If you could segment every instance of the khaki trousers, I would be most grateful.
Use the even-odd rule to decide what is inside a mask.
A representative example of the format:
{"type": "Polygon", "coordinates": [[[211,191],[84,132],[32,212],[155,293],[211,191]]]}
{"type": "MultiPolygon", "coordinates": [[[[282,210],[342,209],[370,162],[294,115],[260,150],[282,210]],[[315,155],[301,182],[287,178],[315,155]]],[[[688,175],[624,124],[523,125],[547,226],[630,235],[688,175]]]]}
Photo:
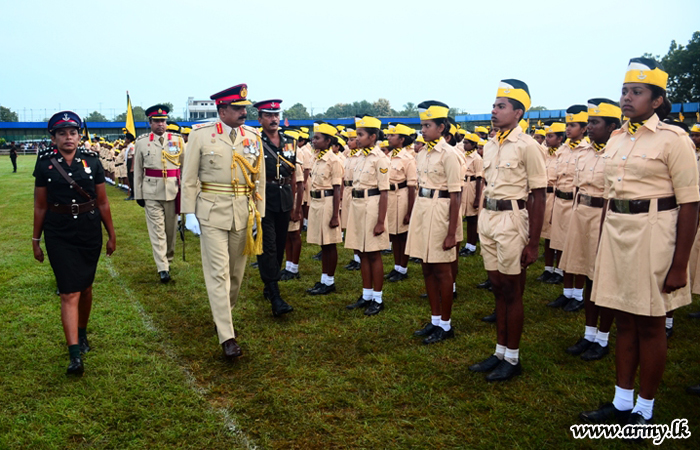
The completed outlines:
{"type": "Polygon", "coordinates": [[[171,201],[151,200],[145,200],[145,209],[147,225],[154,259],[157,267],[157,272],[168,271],[174,256],[177,233],[177,220],[175,200],[171,201]]]}
{"type": "Polygon", "coordinates": [[[245,247],[246,237],[246,230],[237,231],[220,229],[201,224],[201,245],[202,267],[211,309],[214,322],[217,328],[219,344],[235,337],[231,312],[239,293],[248,258],[242,254],[245,247]]]}

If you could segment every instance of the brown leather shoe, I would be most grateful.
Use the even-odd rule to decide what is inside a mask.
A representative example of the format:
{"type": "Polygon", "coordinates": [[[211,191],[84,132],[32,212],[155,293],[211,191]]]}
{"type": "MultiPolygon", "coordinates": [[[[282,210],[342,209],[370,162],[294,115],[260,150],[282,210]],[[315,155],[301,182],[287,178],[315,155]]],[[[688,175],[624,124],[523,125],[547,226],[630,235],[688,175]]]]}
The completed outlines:
{"type": "Polygon", "coordinates": [[[223,354],[225,358],[231,360],[238,357],[242,356],[242,351],[240,347],[234,338],[232,338],[222,343],[223,354]]]}

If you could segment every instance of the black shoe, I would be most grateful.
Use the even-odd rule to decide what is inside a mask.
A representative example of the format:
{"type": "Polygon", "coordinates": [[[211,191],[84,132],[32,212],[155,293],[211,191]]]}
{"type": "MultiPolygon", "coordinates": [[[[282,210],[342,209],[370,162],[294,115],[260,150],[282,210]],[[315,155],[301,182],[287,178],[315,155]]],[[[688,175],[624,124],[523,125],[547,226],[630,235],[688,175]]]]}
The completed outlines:
{"type": "Polygon", "coordinates": [[[396,282],[404,280],[408,278],[408,276],[406,272],[405,274],[398,272],[396,272],[393,276],[388,278],[387,280],[390,282],[396,282]]]}
{"type": "Polygon", "coordinates": [[[306,292],[311,295],[326,295],[336,291],[335,284],[329,285],[325,285],[327,284],[320,283],[320,286],[313,288],[309,291],[306,292]]]}
{"type": "Polygon", "coordinates": [[[66,375],[70,375],[81,376],[84,371],[84,367],[82,359],[79,357],[75,357],[70,359],[70,363],[67,369],[66,375]]]}
{"type": "Polygon", "coordinates": [[[312,259],[319,261],[322,259],[322,251],[319,251],[316,255],[312,256],[312,259]]]}
{"type": "Polygon", "coordinates": [[[563,275],[561,275],[555,272],[546,282],[548,284],[559,284],[563,283],[563,275]]]}
{"type": "Polygon", "coordinates": [[[580,338],[577,343],[571,346],[566,349],[566,353],[575,356],[581,355],[584,352],[594,343],[584,338],[580,338]]]}
{"type": "Polygon", "coordinates": [[[544,282],[546,283],[554,274],[555,273],[551,272],[545,270],[540,276],[536,278],[536,281],[544,282]]]}
{"type": "Polygon", "coordinates": [[[298,279],[300,278],[300,274],[298,272],[294,273],[285,269],[280,272],[280,281],[286,281],[294,279],[298,279]]]}
{"type": "Polygon", "coordinates": [[[354,303],[346,306],[346,309],[351,310],[368,307],[372,300],[367,300],[363,299],[362,295],[360,295],[357,301],[354,303]]]}
{"type": "Polygon", "coordinates": [[[421,298],[428,298],[428,295],[426,291],[425,293],[422,293],[418,296],[421,298]]]}
{"type": "Polygon", "coordinates": [[[277,282],[271,282],[266,285],[268,292],[268,297],[271,303],[272,312],[274,317],[278,317],[289,312],[293,311],[293,308],[283,300],[279,291],[279,287],[277,282]]]}
{"type": "Polygon", "coordinates": [[[689,318],[693,318],[697,319],[700,318],[700,311],[696,312],[687,314],[689,318]]]}
{"type": "Polygon", "coordinates": [[[457,291],[453,291],[453,300],[458,298],[458,294],[457,291]]]}
{"type": "Polygon", "coordinates": [[[354,270],[360,270],[360,263],[356,261],[353,259],[346,265],[343,267],[347,270],[353,271],[354,270]]]}
{"type": "Polygon", "coordinates": [[[576,312],[580,310],[584,307],[584,301],[582,300],[578,300],[574,298],[572,298],[562,309],[566,312],[576,312]]]}
{"type": "Polygon", "coordinates": [[[625,424],[629,418],[632,410],[621,411],[616,409],[612,403],[607,403],[600,406],[598,410],[580,412],[579,419],[586,423],[600,424],[605,423],[613,419],[614,419],[620,424],[625,424]]]}
{"type": "Polygon", "coordinates": [[[134,198],[133,196],[129,196],[123,199],[126,201],[130,201],[135,199],[134,198]]]}
{"type": "MultiPolygon", "coordinates": [[[[650,425],[653,421],[653,417],[648,420],[644,419],[641,413],[631,413],[625,425],[638,426],[650,425]]],[[[623,438],[623,441],[628,442],[632,442],[639,443],[643,442],[643,438],[638,436],[634,438],[623,438]]]]}
{"type": "Polygon", "coordinates": [[[700,384],[692,386],[689,386],[686,390],[687,394],[700,395],[700,384]]]}
{"type": "Polygon", "coordinates": [[[581,355],[581,359],[585,361],[590,361],[599,360],[609,353],[609,345],[603,348],[599,343],[595,342],[586,349],[581,355]]]}
{"type": "Polygon", "coordinates": [[[389,255],[393,254],[393,251],[390,249],[385,249],[380,251],[381,255],[389,255]]]}
{"type": "Polygon", "coordinates": [[[365,315],[370,316],[378,314],[378,313],[384,309],[384,303],[379,303],[375,301],[371,301],[371,302],[367,307],[364,312],[365,315]]]}
{"type": "Polygon", "coordinates": [[[433,332],[425,339],[423,340],[423,344],[429,345],[435,343],[440,342],[447,339],[454,338],[454,329],[450,327],[450,330],[446,331],[441,327],[437,326],[433,332]]]}
{"type": "Polygon", "coordinates": [[[315,285],[314,283],[314,286],[307,289],[305,293],[310,294],[311,292],[316,290],[322,286],[324,284],[319,281],[317,281],[315,285]]]}
{"type": "Polygon", "coordinates": [[[483,373],[491,371],[497,367],[501,361],[497,356],[491,355],[485,360],[475,364],[471,365],[468,369],[473,372],[479,372],[483,373]]]}
{"type": "Polygon", "coordinates": [[[159,274],[160,279],[161,283],[168,283],[171,279],[169,272],[170,271],[160,271],[159,274]]]}
{"type": "Polygon", "coordinates": [[[489,289],[489,291],[492,287],[492,284],[489,278],[487,280],[483,282],[476,285],[477,288],[480,289],[489,289]]]}
{"type": "Polygon", "coordinates": [[[250,267],[254,268],[258,268],[259,265],[257,261],[256,261],[252,263],[251,262],[250,267]]]}
{"type": "Polygon", "coordinates": [[[384,279],[388,279],[398,273],[395,269],[392,269],[389,273],[384,275],[384,279]]]}
{"type": "Polygon", "coordinates": [[[667,328],[669,327],[665,328],[665,331],[667,339],[668,339],[673,336],[674,332],[674,331],[673,327],[667,328]]]}
{"type": "Polygon", "coordinates": [[[422,259],[415,257],[411,257],[410,256],[409,261],[417,264],[422,264],[422,259]]]}
{"type": "Polygon", "coordinates": [[[303,225],[302,227],[302,231],[305,232],[307,232],[308,227],[306,226],[308,225],[303,225]]]}
{"type": "Polygon", "coordinates": [[[568,303],[573,298],[569,298],[562,294],[553,301],[548,303],[547,306],[553,308],[558,308],[562,307],[568,303]]]}
{"type": "Polygon", "coordinates": [[[462,248],[459,253],[459,256],[466,257],[472,256],[476,254],[476,251],[474,250],[470,250],[466,248],[462,248]]]}
{"type": "Polygon", "coordinates": [[[495,323],[496,321],[496,311],[494,310],[495,311],[491,314],[482,318],[481,320],[485,322],[491,323],[495,323]]]}
{"type": "Polygon", "coordinates": [[[88,353],[91,349],[91,348],[87,339],[87,337],[79,337],[79,342],[80,354],[84,354],[88,353]]]}
{"type": "Polygon", "coordinates": [[[434,325],[430,322],[427,322],[422,329],[414,331],[413,335],[416,336],[420,337],[425,336],[430,336],[438,327],[434,325]]]}
{"type": "Polygon", "coordinates": [[[504,359],[505,360],[500,361],[494,370],[485,377],[486,381],[490,382],[501,381],[506,381],[522,373],[522,368],[520,362],[514,365],[504,359]]]}

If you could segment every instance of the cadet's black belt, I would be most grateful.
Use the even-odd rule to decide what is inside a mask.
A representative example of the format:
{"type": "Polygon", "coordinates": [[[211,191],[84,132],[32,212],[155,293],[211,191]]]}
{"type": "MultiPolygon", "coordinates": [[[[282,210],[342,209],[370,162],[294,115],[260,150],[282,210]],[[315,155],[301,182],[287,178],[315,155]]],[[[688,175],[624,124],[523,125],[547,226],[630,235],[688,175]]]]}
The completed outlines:
{"type": "Polygon", "coordinates": [[[353,184],[353,180],[344,180],[344,182],[343,183],[345,187],[351,187],[353,184]]]}
{"type": "Polygon", "coordinates": [[[554,187],[552,186],[548,186],[546,189],[546,193],[554,193],[554,187]]]}
{"type": "Polygon", "coordinates": [[[281,185],[290,185],[292,180],[291,176],[287,177],[283,177],[271,179],[272,180],[270,180],[266,182],[270,184],[281,185]]]}
{"type": "Polygon", "coordinates": [[[600,197],[596,197],[590,196],[583,194],[579,194],[579,199],[578,203],[585,206],[597,208],[602,208],[604,205],[604,198],[600,197]]]}
{"type": "Polygon", "coordinates": [[[115,167],[118,167],[123,165],[125,163],[118,163],[120,164],[115,164],[115,167]]]}
{"type": "Polygon", "coordinates": [[[96,202],[93,198],[91,201],[79,204],[75,203],[71,204],[62,204],[48,203],[48,209],[53,212],[61,214],[71,214],[76,217],[80,214],[86,213],[91,211],[97,208],[96,202]]]}
{"type": "Polygon", "coordinates": [[[439,198],[450,198],[450,194],[449,191],[445,190],[441,190],[424,188],[420,188],[419,191],[419,195],[420,197],[431,198],[434,196],[435,192],[437,192],[439,198]]]}
{"type": "MultiPolygon", "coordinates": [[[[492,198],[485,197],[483,201],[483,207],[488,210],[496,211],[500,211],[513,210],[512,204],[513,200],[492,199],[492,198]]],[[[517,205],[519,209],[525,209],[526,205],[526,201],[522,200],[516,200],[517,205]]]]}
{"type": "Polygon", "coordinates": [[[378,188],[373,188],[371,189],[363,190],[359,190],[353,189],[352,193],[352,197],[355,198],[362,198],[374,196],[381,194],[378,188]]]}
{"type": "Polygon", "coordinates": [[[573,200],[574,198],[574,193],[572,192],[565,192],[558,190],[555,191],[555,196],[564,200],[573,200]]]}
{"type": "Polygon", "coordinates": [[[469,182],[478,180],[481,177],[471,176],[465,176],[465,182],[469,182]]]}
{"type": "Polygon", "coordinates": [[[334,195],[334,191],[333,189],[329,189],[327,190],[318,190],[314,191],[314,190],[310,191],[310,196],[311,198],[320,199],[325,197],[329,197],[334,195]]]}
{"type": "MultiPolygon", "coordinates": [[[[651,200],[634,200],[610,199],[609,202],[611,211],[624,214],[635,214],[648,213],[650,208],[651,200]]],[[[665,211],[673,209],[677,207],[676,197],[672,196],[670,197],[656,199],[658,211],[665,211]]]]}
{"type": "Polygon", "coordinates": [[[407,187],[407,181],[404,181],[397,184],[391,184],[390,187],[390,191],[393,191],[405,188],[407,187]]]}

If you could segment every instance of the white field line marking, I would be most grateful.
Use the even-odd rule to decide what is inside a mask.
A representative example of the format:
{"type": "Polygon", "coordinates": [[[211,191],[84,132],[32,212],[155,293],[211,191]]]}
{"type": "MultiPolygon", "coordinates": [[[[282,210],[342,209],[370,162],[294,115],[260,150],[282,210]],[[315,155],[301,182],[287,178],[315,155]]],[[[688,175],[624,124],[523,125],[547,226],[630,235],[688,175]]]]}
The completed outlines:
{"type": "MultiPolygon", "coordinates": [[[[215,407],[210,404],[205,397],[209,390],[199,385],[191,370],[180,360],[176,353],[169,344],[160,338],[160,344],[166,356],[174,362],[182,371],[186,379],[188,386],[201,398],[205,401],[209,408],[221,417],[228,432],[232,434],[244,448],[254,450],[258,449],[245,434],[232,416],[227,408],[221,407],[215,407]]],[[[126,285],[109,258],[103,258],[110,275],[118,284],[134,306],[141,317],[144,325],[148,330],[162,336],[161,332],[154,323],[151,317],[145,310],[130,288],[126,285]]]]}

